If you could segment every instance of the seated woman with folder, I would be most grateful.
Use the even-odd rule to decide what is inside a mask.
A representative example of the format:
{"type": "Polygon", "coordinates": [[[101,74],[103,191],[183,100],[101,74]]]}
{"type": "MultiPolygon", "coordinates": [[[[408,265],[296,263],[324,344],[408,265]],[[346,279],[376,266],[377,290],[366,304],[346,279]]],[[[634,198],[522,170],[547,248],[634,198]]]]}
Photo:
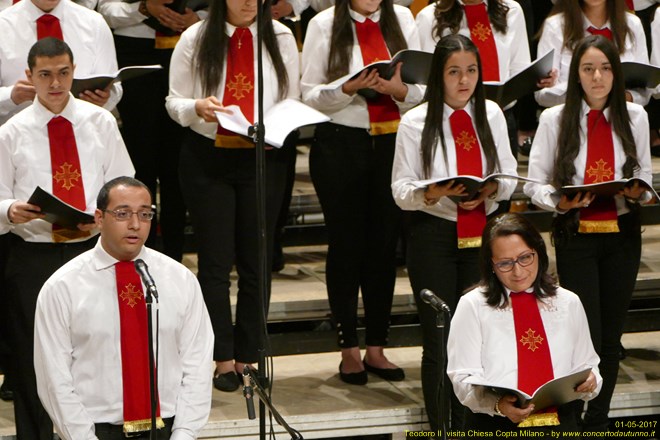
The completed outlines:
{"type": "Polygon", "coordinates": [[[492,431],[516,431],[522,428],[560,431],[578,431],[578,419],[583,402],[577,399],[590,400],[600,392],[602,381],[598,368],[599,359],[591,342],[585,311],[577,295],[558,286],[555,279],[548,272],[549,261],[544,240],[528,219],[518,214],[505,213],[491,219],[484,229],[479,260],[480,283],[461,298],[452,320],[448,343],[448,363],[447,372],[459,400],[471,410],[466,417],[465,429],[492,431]],[[570,384],[556,407],[537,408],[532,404],[522,408],[515,394],[493,390],[504,388],[516,389],[531,395],[545,383],[582,370],[587,378],[570,384]],[[492,386],[476,385],[486,383],[492,386]]]}

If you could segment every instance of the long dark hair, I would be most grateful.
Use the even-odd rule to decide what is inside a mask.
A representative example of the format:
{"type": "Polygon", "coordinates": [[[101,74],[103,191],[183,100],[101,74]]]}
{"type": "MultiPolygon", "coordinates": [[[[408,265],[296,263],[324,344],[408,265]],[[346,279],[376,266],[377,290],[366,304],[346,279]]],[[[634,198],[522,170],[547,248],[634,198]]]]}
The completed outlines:
{"type": "MultiPolygon", "coordinates": [[[[225,25],[227,17],[227,7],[226,0],[211,0],[209,10],[209,15],[201,26],[197,39],[195,52],[193,58],[193,64],[199,73],[203,92],[205,96],[215,95],[225,73],[224,69],[229,40],[225,30],[225,25]]],[[[278,99],[284,98],[287,93],[289,80],[279,48],[275,34],[271,13],[271,2],[266,0],[263,4],[262,24],[263,34],[263,40],[275,70],[279,86],[278,99]]]]}
{"type": "MultiPolygon", "coordinates": [[[[436,22],[433,32],[437,39],[441,39],[445,29],[449,29],[452,34],[458,33],[464,13],[464,7],[456,0],[437,0],[434,14],[436,22]]],[[[507,21],[506,19],[509,8],[502,0],[489,0],[487,9],[490,22],[494,29],[503,34],[507,33],[507,21]]]]}
{"type": "Polygon", "coordinates": [[[478,50],[472,41],[463,35],[455,34],[441,39],[437,44],[434,52],[428,84],[424,99],[428,104],[425,124],[422,133],[421,146],[424,176],[429,179],[439,139],[441,143],[444,157],[446,158],[446,143],[444,137],[443,125],[444,101],[444,70],[448,59],[454,52],[463,51],[473,53],[476,57],[478,68],[478,80],[472,97],[475,113],[475,124],[478,137],[486,158],[487,166],[487,174],[492,174],[499,166],[499,161],[491,130],[488,123],[485,102],[485,94],[482,82],[482,71],[481,62],[478,50]]]}
{"type": "MultiPolygon", "coordinates": [[[[584,22],[585,18],[583,13],[584,5],[584,0],[562,0],[557,2],[550,14],[550,16],[560,13],[564,13],[564,23],[563,34],[564,46],[569,50],[574,51],[576,47],[585,35],[584,26],[584,22]]],[[[625,46],[625,41],[627,36],[634,37],[627,24],[626,15],[628,13],[624,0],[607,0],[607,14],[614,41],[619,54],[623,53],[625,46]]]]}
{"type": "MultiPolygon", "coordinates": [[[[328,80],[332,81],[348,73],[352,55],[353,41],[353,31],[352,20],[349,12],[350,0],[336,0],[335,5],[327,73],[328,80]]],[[[379,25],[386,44],[391,55],[399,51],[408,48],[395,12],[392,0],[383,0],[380,5],[380,16],[379,25]]]]}
{"type": "Polygon", "coordinates": [[[539,298],[544,298],[556,295],[557,287],[556,279],[548,273],[549,263],[545,242],[538,231],[529,220],[520,214],[512,213],[503,213],[489,220],[482,233],[482,245],[479,256],[480,276],[479,286],[483,291],[489,306],[503,308],[508,304],[508,298],[504,287],[494,271],[492,248],[493,242],[496,238],[517,235],[536,253],[535,258],[538,258],[538,272],[533,284],[534,294],[539,298]]]}
{"type": "Polygon", "coordinates": [[[553,174],[553,184],[556,188],[572,184],[572,180],[576,173],[574,162],[579,152],[581,140],[576,134],[580,132],[580,122],[582,103],[585,93],[579,81],[579,66],[584,53],[590,48],[595,48],[603,52],[609,61],[613,75],[613,83],[605,107],[609,107],[610,122],[616,135],[620,138],[626,158],[623,168],[623,174],[626,179],[632,177],[635,170],[639,168],[635,143],[630,125],[630,119],[626,104],[624,80],[619,56],[615,47],[607,38],[598,35],[585,37],[578,45],[575,50],[570,64],[566,97],[566,102],[560,119],[557,154],[553,174]]]}

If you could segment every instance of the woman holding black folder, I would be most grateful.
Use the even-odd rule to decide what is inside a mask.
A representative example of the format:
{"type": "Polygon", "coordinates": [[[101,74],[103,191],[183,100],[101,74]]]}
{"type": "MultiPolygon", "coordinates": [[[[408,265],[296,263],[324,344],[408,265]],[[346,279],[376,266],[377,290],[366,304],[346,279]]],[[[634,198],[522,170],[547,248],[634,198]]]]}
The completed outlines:
{"type": "MultiPolygon", "coordinates": [[[[437,430],[440,424],[437,404],[438,388],[438,342],[435,311],[420,299],[421,290],[430,289],[444,299],[452,310],[464,290],[478,281],[478,250],[481,244],[481,234],[487,217],[496,211],[499,201],[509,200],[516,186],[516,179],[497,179],[486,184],[474,200],[456,202],[450,197],[459,198],[464,194],[464,185],[454,185],[452,181],[420,188],[415,182],[428,179],[442,179],[465,174],[482,177],[498,172],[516,175],[516,162],[511,152],[504,117],[498,105],[484,99],[481,64],[478,50],[471,40],[461,35],[453,35],[441,39],[435,50],[424,103],[408,112],[402,119],[397,136],[391,187],[394,198],[399,207],[410,212],[407,217],[407,267],[421,322],[423,333],[422,381],[427,413],[433,430],[437,430]]],[[[460,430],[463,408],[454,398],[451,426],[460,430]]]]}
{"type": "Polygon", "coordinates": [[[310,154],[310,174],[323,211],[328,234],[328,249],[326,275],[329,304],[336,324],[342,359],[339,369],[340,379],[347,383],[363,385],[368,382],[367,370],[391,382],[404,380],[404,372],[388,360],[383,351],[388,341],[389,324],[396,272],[395,252],[400,225],[400,211],[393,202],[389,186],[395,137],[401,113],[421,101],[422,91],[418,85],[402,83],[400,63],[393,77],[388,80],[381,78],[376,70],[365,70],[355,78],[334,89],[327,89],[326,85],[375,61],[389,60],[401,49],[419,49],[417,30],[410,9],[392,4],[392,0],[337,0],[335,6],[321,12],[310,21],[303,49],[302,59],[303,71],[301,82],[303,101],[332,118],[332,122],[317,126],[310,154]],[[358,320],[358,294],[362,292],[366,333],[366,355],[361,359],[357,332],[358,320]]]}
{"type": "Polygon", "coordinates": [[[544,240],[528,219],[519,214],[508,213],[492,218],[484,228],[479,263],[480,283],[461,298],[455,312],[449,336],[447,371],[459,400],[469,408],[465,428],[489,432],[511,432],[520,437],[531,436],[531,430],[548,431],[580,431],[578,419],[583,402],[569,403],[573,399],[590,400],[597,395],[602,384],[598,368],[599,359],[590,340],[586,315],[579,298],[573,293],[558,286],[555,279],[548,273],[549,261],[544,240]],[[578,395],[569,394],[566,402],[557,407],[535,408],[533,404],[522,408],[514,393],[493,390],[493,387],[522,391],[530,396],[548,381],[589,369],[585,379],[569,385],[578,395]]]}
{"type": "Polygon", "coordinates": [[[542,113],[529,161],[529,176],[547,184],[526,183],[524,190],[535,205],[556,213],[553,231],[558,273],[562,286],[575,292],[581,299],[587,314],[592,340],[601,359],[600,368],[604,381],[603,390],[597,398],[590,402],[584,418],[585,430],[598,431],[607,430],[610,402],[616,381],[619,364],[619,345],[624,322],[636,280],[641,254],[641,233],[639,204],[650,199],[652,195],[637,183],[628,186],[616,196],[595,196],[590,192],[580,192],[570,198],[557,192],[564,186],[590,184],[634,177],[652,185],[652,171],[649,148],[649,128],[647,114],[640,105],[627,102],[619,55],[615,45],[603,36],[589,36],[577,44],[570,67],[565,104],[548,109],[542,113]]]}
{"type": "MultiPolygon", "coordinates": [[[[242,374],[244,365],[257,362],[260,342],[259,314],[267,315],[268,298],[264,298],[265,310],[260,309],[258,281],[259,267],[256,197],[255,150],[252,140],[223,129],[217,122],[215,112],[227,112],[225,106],[237,105],[248,121],[253,122],[257,115],[256,91],[257,65],[257,7],[263,2],[253,0],[218,0],[211,3],[207,19],[192,26],[183,33],[173,53],[170,74],[170,90],[166,105],[170,116],[184,127],[190,127],[184,137],[180,160],[180,176],[182,192],[189,210],[197,239],[199,268],[198,275],[215,334],[214,359],[216,363],[214,386],[223,391],[235,391],[240,385],[237,373],[242,374]],[[234,264],[238,273],[238,289],[234,326],[230,301],[230,273],[234,264]]],[[[287,27],[271,19],[269,1],[263,3],[263,17],[264,112],[283,99],[299,97],[299,56],[295,39],[287,27]]],[[[274,230],[283,195],[287,166],[286,152],[266,146],[265,156],[266,180],[266,234],[268,254],[267,268],[271,268],[274,230]]]]}

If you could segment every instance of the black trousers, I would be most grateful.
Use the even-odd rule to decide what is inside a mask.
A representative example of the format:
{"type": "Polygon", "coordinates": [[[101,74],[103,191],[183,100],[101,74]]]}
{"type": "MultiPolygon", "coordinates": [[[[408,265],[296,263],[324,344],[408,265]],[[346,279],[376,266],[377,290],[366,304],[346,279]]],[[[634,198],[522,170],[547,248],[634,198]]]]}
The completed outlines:
{"type": "MultiPolygon", "coordinates": [[[[441,391],[438,369],[440,356],[439,347],[439,331],[436,326],[436,312],[419,298],[422,289],[429,289],[443,299],[451,309],[455,310],[458,300],[464,291],[479,281],[478,257],[479,248],[458,249],[457,240],[456,223],[421,212],[417,211],[408,214],[406,222],[407,238],[407,266],[411,284],[418,311],[423,337],[422,372],[422,385],[426,409],[432,430],[436,431],[441,427],[438,401],[441,391]]],[[[455,397],[451,383],[445,372],[444,383],[450,388],[451,404],[451,423],[447,425],[454,429],[462,429],[465,409],[455,397]]],[[[443,346],[446,347],[448,332],[445,332],[443,346]]]]}
{"type": "Polygon", "coordinates": [[[358,296],[361,289],[365,315],[366,346],[386,346],[388,341],[389,324],[396,273],[395,253],[400,220],[400,211],[394,202],[390,188],[391,174],[394,152],[395,134],[370,136],[366,130],[327,123],[318,126],[310,154],[310,175],[323,210],[328,236],[328,250],[326,266],[326,280],[330,308],[337,325],[339,346],[343,348],[358,347],[357,324],[358,296]]]}
{"type": "Polygon", "coordinates": [[[147,245],[161,250],[156,243],[156,238],[159,228],[162,235],[162,252],[180,262],[182,258],[186,209],[179,185],[178,164],[182,137],[184,129],[170,118],[165,108],[165,98],[168,94],[169,87],[168,83],[171,49],[154,49],[154,39],[115,36],[115,43],[119,67],[135,65],[162,64],[163,70],[123,82],[123,96],[118,106],[122,122],[121,132],[136,171],[135,177],[147,185],[154,196],[154,204],[158,200],[158,217],[153,221],[147,245]],[[157,189],[160,188],[159,199],[155,198],[157,189]]]}
{"type": "Polygon", "coordinates": [[[5,278],[5,272],[6,264],[9,252],[9,247],[11,240],[11,234],[0,235],[0,368],[4,375],[3,385],[12,390],[14,389],[13,381],[14,373],[14,360],[11,354],[10,341],[10,334],[8,322],[10,316],[7,304],[7,297],[8,293],[5,278]]]}
{"type": "Polygon", "coordinates": [[[584,429],[590,431],[602,431],[607,429],[610,404],[618,373],[620,340],[624,322],[635,284],[641,258],[641,233],[637,214],[630,213],[619,217],[619,233],[599,233],[587,234],[571,233],[570,228],[563,232],[555,230],[554,236],[556,249],[557,267],[560,284],[565,288],[574,292],[580,297],[586,313],[593,344],[600,358],[599,370],[603,378],[603,385],[599,395],[588,403],[587,411],[584,418],[584,429]]]}
{"type": "Polygon", "coordinates": [[[77,243],[65,244],[43,243],[29,243],[12,234],[12,241],[6,270],[7,292],[8,290],[9,325],[11,332],[11,340],[16,366],[16,372],[14,396],[14,410],[18,440],[52,440],[53,426],[51,420],[41,404],[37,392],[33,353],[34,341],[34,320],[37,297],[43,285],[50,276],[65,263],[95,246],[96,238],[77,243]]]}
{"type": "MultiPolygon", "coordinates": [[[[125,440],[128,438],[133,438],[150,439],[150,431],[146,431],[139,434],[133,434],[129,437],[126,437],[123,432],[123,425],[114,425],[106,423],[102,423],[98,424],[95,424],[95,434],[99,440],[125,440]]],[[[157,438],[151,440],[166,440],[170,439],[174,418],[167,418],[163,420],[165,426],[162,428],[157,430],[157,438]]]]}
{"type": "MultiPolygon", "coordinates": [[[[252,363],[258,361],[259,336],[262,330],[258,328],[259,316],[258,275],[259,271],[255,168],[255,149],[230,149],[213,147],[215,142],[188,129],[182,146],[180,166],[181,186],[186,203],[189,207],[198,247],[198,277],[210,316],[215,336],[214,360],[225,361],[234,359],[239,362],[252,363]],[[230,273],[234,263],[238,274],[238,291],[235,326],[233,325],[230,304],[230,273]]],[[[274,149],[266,151],[266,210],[268,269],[270,274],[274,230],[282,200],[287,168],[285,151],[274,149]]],[[[265,306],[267,315],[268,301],[266,297],[265,306]]],[[[267,283],[270,289],[270,276],[267,283]]]]}

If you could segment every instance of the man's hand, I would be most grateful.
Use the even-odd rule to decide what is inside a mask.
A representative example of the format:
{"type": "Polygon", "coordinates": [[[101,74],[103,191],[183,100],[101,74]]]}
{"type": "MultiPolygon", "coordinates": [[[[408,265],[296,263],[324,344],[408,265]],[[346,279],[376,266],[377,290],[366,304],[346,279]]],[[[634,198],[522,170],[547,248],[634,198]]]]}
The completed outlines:
{"type": "Polygon", "coordinates": [[[29,101],[33,101],[36,95],[36,89],[29,80],[18,80],[15,84],[11,92],[10,96],[15,105],[19,105],[24,102],[29,101]]]}
{"type": "Polygon", "coordinates": [[[7,214],[10,221],[14,224],[23,224],[35,219],[40,219],[46,216],[40,212],[41,208],[38,206],[30,204],[26,202],[20,201],[15,201],[10,207],[7,214]]]}
{"type": "Polygon", "coordinates": [[[166,5],[172,3],[173,0],[146,0],[146,8],[150,15],[154,17],[164,26],[176,32],[181,32],[199,20],[199,18],[196,13],[189,8],[186,8],[185,14],[180,14],[167,7],[166,5]]]}
{"type": "Polygon", "coordinates": [[[287,17],[293,14],[293,9],[292,5],[285,0],[277,0],[279,1],[271,6],[271,13],[273,18],[277,20],[283,17],[287,17]]]}
{"type": "Polygon", "coordinates": [[[110,96],[110,92],[107,90],[97,89],[93,91],[89,90],[85,91],[79,94],[78,98],[96,105],[102,108],[106,104],[110,96]]]}
{"type": "Polygon", "coordinates": [[[513,395],[504,395],[499,401],[498,405],[500,412],[508,418],[514,423],[519,423],[525,420],[532,413],[534,409],[534,405],[530,405],[524,409],[516,407],[515,404],[517,401],[517,397],[513,395]]]}

